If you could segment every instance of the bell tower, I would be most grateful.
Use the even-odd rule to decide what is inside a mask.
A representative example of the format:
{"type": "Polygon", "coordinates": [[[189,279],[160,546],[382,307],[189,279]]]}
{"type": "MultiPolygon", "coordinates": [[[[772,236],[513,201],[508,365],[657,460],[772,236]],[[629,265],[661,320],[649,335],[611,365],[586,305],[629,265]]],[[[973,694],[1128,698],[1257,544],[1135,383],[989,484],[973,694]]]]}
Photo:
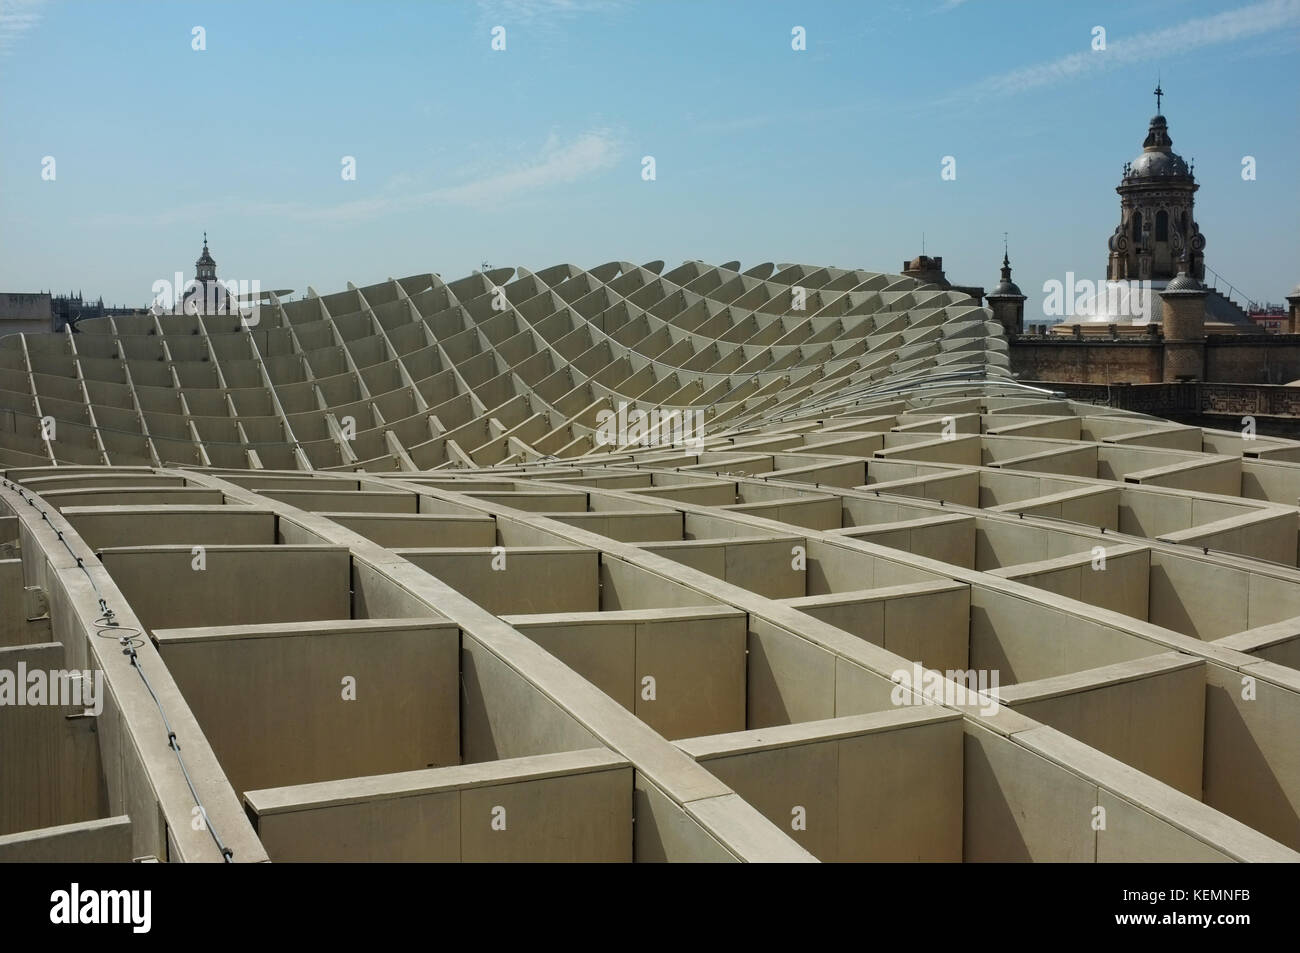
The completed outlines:
{"type": "Polygon", "coordinates": [[[196,278],[201,282],[216,281],[216,263],[210,254],[206,236],[206,232],[204,232],[202,253],[196,261],[196,278]]]}
{"type": "Polygon", "coordinates": [[[216,276],[216,263],[210,253],[205,231],[204,234],[202,251],[196,262],[195,280],[183,298],[183,310],[189,314],[215,314],[224,312],[226,302],[225,289],[216,276]]]}
{"type": "Polygon", "coordinates": [[[1012,271],[1004,237],[1004,256],[999,283],[984,297],[995,318],[1002,326],[1008,338],[1024,333],[1023,321],[1025,296],[1012,278],[1012,271]]]}
{"type": "Polygon", "coordinates": [[[216,269],[216,263],[209,251],[206,232],[204,232],[202,253],[196,261],[196,278],[203,296],[203,300],[214,300],[213,296],[209,294],[209,289],[217,284],[216,269]]]}
{"type": "Polygon", "coordinates": [[[1121,198],[1121,221],[1110,238],[1107,277],[1111,280],[1149,280],[1160,285],[1173,279],[1180,271],[1180,263],[1186,251],[1188,275],[1198,280],[1204,280],[1204,239],[1194,218],[1194,195],[1199,187],[1194,180],[1194,168],[1173,152],[1166,119],[1160,111],[1163,89],[1156,85],[1157,112],[1150,122],[1142,153],[1124,166],[1121,184],[1115,189],[1121,198]]]}

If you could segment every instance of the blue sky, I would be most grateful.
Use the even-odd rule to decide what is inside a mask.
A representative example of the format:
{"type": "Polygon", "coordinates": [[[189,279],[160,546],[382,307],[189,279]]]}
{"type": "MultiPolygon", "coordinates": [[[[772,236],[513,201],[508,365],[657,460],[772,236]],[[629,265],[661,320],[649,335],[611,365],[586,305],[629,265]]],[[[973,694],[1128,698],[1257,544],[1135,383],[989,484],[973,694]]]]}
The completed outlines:
{"type": "Polygon", "coordinates": [[[1207,265],[1255,299],[1279,301],[1300,277],[1300,0],[1232,4],[1173,0],[1075,3],[1003,0],[836,2],[551,0],[191,3],[0,0],[0,291],[77,288],[112,302],[145,305],[154,281],[192,270],[206,229],[221,277],[323,293],[427,270],[458,278],[483,262],[539,268],[567,260],[588,268],[608,260],[792,261],[896,271],[925,244],[956,283],[995,284],[1005,230],[1030,319],[1041,312],[1043,281],[1104,274],[1107,239],[1118,220],[1120,167],[1141,151],[1159,73],[1175,151],[1195,161],[1207,265]],[[356,180],[341,178],[342,156],[356,157],[356,180]],[[1090,49],[1095,25],[1106,28],[1106,51],[1090,49]],[[795,25],[806,29],[807,50],[790,49],[795,25]],[[956,158],[956,180],[939,177],[945,155],[956,158]],[[1245,155],[1256,158],[1257,180],[1242,181],[1245,155]],[[655,157],[656,180],[641,179],[645,155],[655,157]],[[505,26],[506,50],[490,48],[497,25],[505,26]],[[206,50],[193,50],[193,27],[204,27],[206,50]],[[40,177],[45,156],[55,158],[55,180],[40,177]]]}

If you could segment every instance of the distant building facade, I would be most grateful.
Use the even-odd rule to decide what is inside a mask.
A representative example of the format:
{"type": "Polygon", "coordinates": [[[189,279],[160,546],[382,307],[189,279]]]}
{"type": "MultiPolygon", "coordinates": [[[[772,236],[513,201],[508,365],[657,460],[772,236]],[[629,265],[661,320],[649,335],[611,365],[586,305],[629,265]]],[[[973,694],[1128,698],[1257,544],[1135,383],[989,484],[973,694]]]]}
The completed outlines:
{"type": "Polygon", "coordinates": [[[21,332],[29,333],[60,332],[68,324],[86,318],[96,318],[115,315],[139,314],[141,309],[105,305],[102,297],[93,301],[84,298],[81,292],[55,296],[48,292],[25,293],[17,292],[0,292],[0,335],[21,332]]]}
{"type": "Polygon", "coordinates": [[[977,301],[982,300],[984,294],[983,287],[954,285],[946,279],[942,264],[942,257],[929,257],[923,253],[910,261],[903,262],[902,275],[927,283],[935,285],[943,289],[956,291],[967,294],[977,301]]]}
{"type": "Polygon", "coordinates": [[[52,323],[50,329],[56,332],[62,331],[66,325],[75,323],[84,319],[137,314],[141,313],[141,309],[122,306],[106,306],[101,297],[95,301],[85,300],[79,291],[76,295],[56,296],[52,299],[52,323]]]}
{"type": "Polygon", "coordinates": [[[1248,310],[1248,316],[1260,328],[1270,333],[1290,333],[1290,317],[1287,309],[1280,305],[1269,304],[1256,306],[1248,310]]]}
{"type": "Polygon", "coordinates": [[[52,304],[51,295],[47,292],[30,293],[12,292],[0,292],[0,335],[20,332],[33,333],[52,330],[52,304]]]}
{"type": "MultiPolygon", "coordinates": [[[[205,232],[202,249],[195,263],[195,278],[173,292],[156,298],[150,309],[105,304],[102,296],[94,300],[84,297],[81,291],[58,295],[48,292],[0,292],[0,336],[21,332],[28,333],[59,332],[85,319],[145,314],[149,309],[157,313],[198,314],[237,314],[251,306],[256,306],[261,296],[260,283],[253,283],[250,296],[243,300],[216,276],[217,263],[211,254],[205,232]]],[[[182,280],[177,272],[177,283],[182,280]]]]}
{"type": "MultiPolygon", "coordinates": [[[[1193,167],[1173,151],[1167,121],[1158,108],[1162,90],[1157,86],[1157,113],[1151,119],[1141,155],[1125,165],[1120,186],[1120,222],[1109,239],[1106,280],[1096,284],[1097,307],[1056,324],[1036,323],[1028,329],[1016,322],[1013,301],[991,294],[988,303],[1010,337],[1012,371],[1024,380],[1101,384],[1193,381],[1271,384],[1284,384],[1300,379],[1300,287],[1287,298],[1288,307],[1251,308],[1249,312],[1219,290],[1205,284],[1204,240],[1194,216],[1194,197],[1197,190],[1193,167]],[[1111,307],[1111,300],[1126,300],[1143,303],[1144,308],[1111,307]]],[[[1008,262],[1004,259],[1004,278],[1009,282],[1008,262]]]]}

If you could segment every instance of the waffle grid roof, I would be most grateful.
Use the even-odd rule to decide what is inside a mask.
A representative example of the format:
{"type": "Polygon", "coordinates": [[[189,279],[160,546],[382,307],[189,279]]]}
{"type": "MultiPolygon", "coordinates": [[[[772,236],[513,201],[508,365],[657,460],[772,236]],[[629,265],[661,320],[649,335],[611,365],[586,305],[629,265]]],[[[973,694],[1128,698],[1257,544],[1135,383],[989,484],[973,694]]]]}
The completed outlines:
{"type": "Polygon", "coordinates": [[[8,773],[0,803],[0,858],[221,860],[212,832],[191,829],[193,805],[157,710],[101,620],[111,607],[181,741],[199,800],[234,860],[1300,860],[1300,570],[1300,442],[1199,428],[1067,401],[1015,384],[996,325],[965,297],[894,276],[799,266],[712,267],[691,261],[663,276],[659,265],[488,272],[448,284],[426,275],[265,308],[252,331],[227,318],[109,319],[73,337],[5,339],[5,391],[15,418],[54,416],[54,440],[9,429],[1,494],[12,559],[0,563],[11,612],[0,614],[0,654],[104,672],[110,700],[92,741],[62,714],[1,730],[30,770],[8,773]],[[706,410],[703,446],[598,445],[596,415],[618,403],[706,410]],[[790,308],[795,287],[807,289],[806,311],[790,308]]]}
{"type": "Polygon", "coordinates": [[[626,400],[634,407],[704,407],[709,433],[824,403],[845,391],[940,371],[1006,371],[1006,345],[987,313],[968,297],[900,276],[804,266],[713,267],[690,261],[662,276],[662,261],[642,266],[615,262],[587,271],[565,264],[536,272],[503,268],[446,283],[432,273],[261,308],[253,328],[232,316],[154,315],[84,321],[81,334],[11,336],[0,347],[0,393],[13,425],[0,433],[0,455],[12,462],[129,465],[183,464],[249,468],[407,470],[519,463],[545,456],[570,457],[593,449],[596,413],[626,400]],[[40,422],[54,420],[54,440],[40,422]]]}

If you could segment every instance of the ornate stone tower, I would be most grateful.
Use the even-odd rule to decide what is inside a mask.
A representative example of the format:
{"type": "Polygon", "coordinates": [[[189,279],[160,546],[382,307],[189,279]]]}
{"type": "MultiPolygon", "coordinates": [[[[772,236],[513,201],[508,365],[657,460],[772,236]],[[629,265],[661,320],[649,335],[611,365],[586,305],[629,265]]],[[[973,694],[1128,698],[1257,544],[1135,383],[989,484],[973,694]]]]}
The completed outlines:
{"type": "Polygon", "coordinates": [[[201,255],[196,261],[195,285],[187,291],[183,298],[185,312],[214,314],[223,312],[226,304],[226,292],[216,276],[216,263],[210,254],[205,231],[201,255]]]}
{"type": "Polygon", "coordinates": [[[206,237],[206,232],[204,232],[203,247],[200,257],[196,261],[196,279],[204,289],[217,282],[216,273],[216,263],[210,254],[206,237]]]}
{"type": "Polygon", "coordinates": [[[1005,334],[1009,337],[1023,333],[1024,304],[1026,297],[1012,280],[1008,254],[1004,246],[1004,259],[1002,264],[1000,281],[985,297],[989,307],[992,311],[995,318],[1002,324],[1005,334]]]}
{"type": "Polygon", "coordinates": [[[1194,194],[1199,187],[1195,182],[1192,167],[1173,151],[1165,117],[1160,112],[1160,99],[1164,91],[1157,85],[1157,114],[1151,119],[1142,154],[1124,166],[1123,182],[1115,189],[1121,197],[1121,221],[1110,238],[1107,277],[1112,280],[1146,280],[1161,282],[1173,280],[1185,250],[1188,257],[1188,274],[1199,281],[1204,279],[1203,249],[1206,243],[1193,216],[1194,194]]]}

